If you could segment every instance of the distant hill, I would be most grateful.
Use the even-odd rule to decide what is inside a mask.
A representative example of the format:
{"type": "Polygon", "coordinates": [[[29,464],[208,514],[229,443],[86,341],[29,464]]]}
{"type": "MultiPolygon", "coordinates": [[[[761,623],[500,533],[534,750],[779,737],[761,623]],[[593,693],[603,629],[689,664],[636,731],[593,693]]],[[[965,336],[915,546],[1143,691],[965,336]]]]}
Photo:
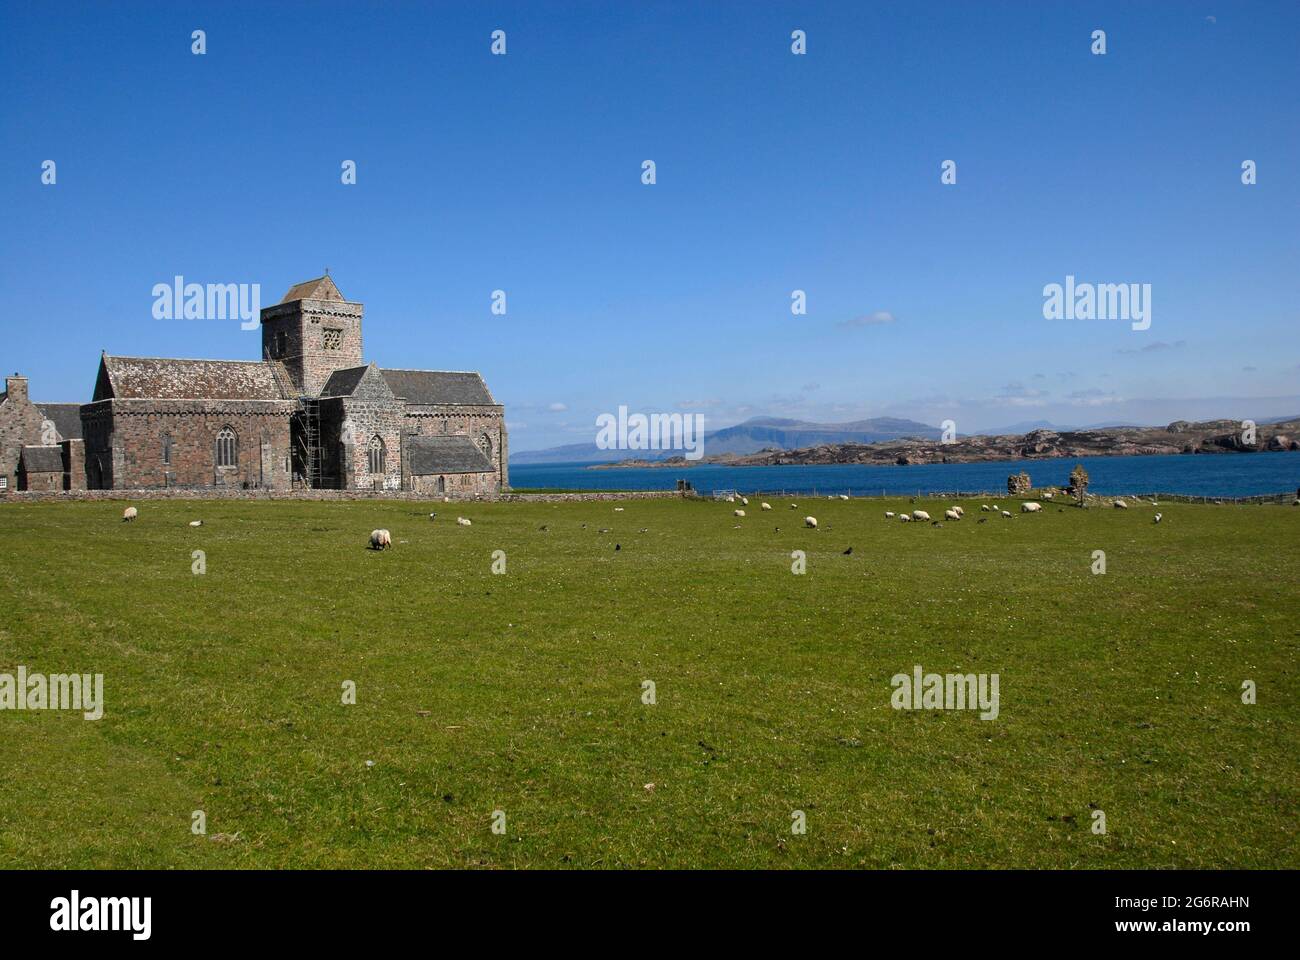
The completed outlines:
{"type": "MultiPolygon", "coordinates": [[[[746,455],[768,449],[787,450],[826,444],[879,442],[904,439],[940,439],[941,430],[913,420],[886,417],[830,424],[770,417],[756,417],[736,425],[705,433],[703,449],[706,456],[721,454],[746,455]]],[[[567,445],[541,450],[515,453],[510,456],[511,464],[528,464],[574,462],[590,463],[611,462],[633,457],[650,460],[665,459],[674,455],[680,455],[680,451],[648,451],[600,450],[593,442],[567,445]]]]}

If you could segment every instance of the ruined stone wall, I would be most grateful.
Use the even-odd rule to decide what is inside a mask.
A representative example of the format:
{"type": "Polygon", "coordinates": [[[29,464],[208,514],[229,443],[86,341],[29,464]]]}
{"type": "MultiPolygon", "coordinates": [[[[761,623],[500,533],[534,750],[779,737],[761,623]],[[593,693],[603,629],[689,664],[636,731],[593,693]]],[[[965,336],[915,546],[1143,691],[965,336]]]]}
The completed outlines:
{"type": "Polygon", "coordinates": [[[42,438],[42,427],[45,417],[29,399],[26,378],[12,377],[6,379],[7,397],[0,405],[0,477],[5,477],[7,489],[16,490],[18,486],[17,470],[22,446],[27,445],[38,445],[56,442],[51,438],[42,438]]]}

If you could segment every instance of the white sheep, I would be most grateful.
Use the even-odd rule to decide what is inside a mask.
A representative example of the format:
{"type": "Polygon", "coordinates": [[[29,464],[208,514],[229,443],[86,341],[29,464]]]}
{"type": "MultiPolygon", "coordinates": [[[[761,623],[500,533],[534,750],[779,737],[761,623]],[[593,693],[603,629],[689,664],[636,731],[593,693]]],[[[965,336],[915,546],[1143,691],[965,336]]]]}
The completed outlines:
{"type": "Polygon", "coordinates": [[[741,501],[742,505],[747,506],[749,505],[749,502],[747,498],[742,496],[741,501]]]}
{"type": "Polygon", "coordinates": [[[122,518],[124,522],[134,521],[138,515],[137,507],[130,506],[124,509],[122,518]]]}
{"type": "Polygon", "coordinates": [[[892,511],[885,511],[885,519],[892,519],[896,514],[892,511]]]}
{"type": "Polygon", "coordinates": [[[733,511],[733,516],[738,517],[746,517],[746,512],[742,509],[737,509],[733,511]]]}
{"type": "Polygon", "coordinates": [[[613,512],[624,512],[625,508],[621,507],[615,507],[613,512]]]}
{"type": "Polygon", "coordinates": [[[844,501],[848,501],[850,499],[848,495],[841,494],[840,499],[844,501]]]}
{"type": "Polygon", "coordinates": [[[805,527],[816,529],[817,527],[817,522],[816,517],[808,516],[804,518],[805,527]]]}
{"type": "Polygon", "coordinates": [[[1001,510],[1000,515],[1004,518],[1013,518],[1013,514],[1005,510],[1001,510]]]}
{"type": "Polygon", "coordinates": [[[1161,522],[1162,517],[1162,513],[1157,512],[1154,516],[1153,521],[1155,523],[1161,522]]]}
{"type": "Polygon", "coordinates": [[[898,516],[901,522],[911,522],[912,518],[910,514],[904,513],[898,516]]]}
{"type": "Polygon", "coordinates": [[[1036,513],[1042,511],[1042,504],[1035,502],[1027,502],[1022,504],[1021,508],[1023,513],[1036,513]]]}
{"type": "Polygon", "coordinates": [[[1054,496],[1053,492],[1049,491],[1043,492],[1043,499],[1052,500],[1054,496]]]}
{"type": "Polygon", "coordinates": [[[955,505],[951,509],[960,517],[964,517],[964,508],[959,505],[955,505]]]}
{"type": "Polygon", "coordinates": [[[797,509],[798,505],[795,503],[791,503],[790,505],[790,509],[797,509]]]}
{"type": "Polygon", "coordinates": [[[1113,507],[1116,509],[1128,509],[1128,505],[1123,499],[1119,499],[1113,502],[1113,507]]]}
{"type": "Polygon", "coordinates": [[[730,503],[734,503],[736,498],[733,496],[729,496],[727,497],[726,498],[726,502],[730,503]]]}
{"type": "Polygon", "coordinates": [[[930,521],[931,518],[927,511],[917,510],[912,512],[911,516],[914,521],[930,521]]]}
{"type": "Polygon", "coordinates": [[[980,506],[982,512],[990,512],[990,508],[988,504],[984,504],[980,506]]]}
{"type": "Polygon", "coordinates": [[[992,507],[993,512],[1001,512],[1001,509],[999,505],[995,503],[992,507]]]}
{"type": "Polygon", "coordinates": [[[468,518],[458,517],[456,521],[458,525],[466,526],[470,526],[471,522],[468,518]]]}
{"type": "Polygon", "coordinates": [[[391,539],[390,532],[386,529],[374,529],[370,535],[370,548],[376,550],[382,550],[391,546],[391,539]]]}
{"type": "Polygon", "coordinates": [[[948,520],[957,521],[961,519],[961,516],[956,509],[947,509],[944,514],[945,519],[948,520]]]}
{"type": "Polygon", "coordinates": [[[189,527],[200,527],[204,524],[202,520],[194,520],[189,522],[189,527]]]}
{"type": "Polygon", "coordinates": [[[766,502],[762,502],[760,505],[761,510],[768,511],[772,510],[772,506],[766,502]]]}

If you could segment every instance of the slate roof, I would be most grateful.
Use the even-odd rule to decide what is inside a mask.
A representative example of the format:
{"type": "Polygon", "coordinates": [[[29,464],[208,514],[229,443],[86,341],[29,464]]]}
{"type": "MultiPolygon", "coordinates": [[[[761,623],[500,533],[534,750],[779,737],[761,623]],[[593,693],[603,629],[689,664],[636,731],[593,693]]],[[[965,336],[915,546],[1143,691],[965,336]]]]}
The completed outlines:
{"type": "Polygon", "coordinates": [[[281,304],[303,299],[324,300],[347,302],[330,277],[327,275],[322,277],[293,285],[283,298],[281,304]]]}
{"type": "Polygon", "coordinates": [[[44,403],[35,405],[43,416],[53,422],[61,439],[82,439],[82,428],[80,414],[80,404],[74,403],[44,403]]]}
{"type": "Polygon", "coordinates": [[[279,400],[283,398],[269,363],[258,361],[197,360],[182,359],[117,357],[105,355],[102,359],[112,393],[101,397],[98,384],[95,399],[120,398],[245,400],[279,400]]]}
{"type": "Polygon", "coordinates": [[[409,404],[422,405],[448,404],[455,405],[497,405],[479,374],[474,372],[380,369],[381,373],[395,395],[406,400],[409,404]]]}
{"type": "Polygon", "coordinates": [[[60,446],[23,446],[21,454],[22,465],[26,473],[63,472],[63,464],[60,446]]]}
{"type": "Polygon", "coordinates": [[[467,436],[449,435],[445,436],[409,436],[403,439],[407,446],[409,470],[412,475],[451,474],[493,472],[494,468],[482,450],[467,436]]]}
{"type": "Polygon", "coordinates": [[[357,367],[335,370],[321,389],[320,396],[327,397],[350,396],[361,381],[368,367],[365,365],[357,367]]]}

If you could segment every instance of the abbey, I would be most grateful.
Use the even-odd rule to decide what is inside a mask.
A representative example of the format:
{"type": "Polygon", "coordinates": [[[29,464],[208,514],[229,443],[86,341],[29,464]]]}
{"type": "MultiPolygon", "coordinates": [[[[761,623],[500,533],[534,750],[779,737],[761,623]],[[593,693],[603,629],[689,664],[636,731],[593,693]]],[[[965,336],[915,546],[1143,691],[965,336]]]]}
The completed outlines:
{"type": "Polygon", "coordinates": [[[327,276],[292,286],[281,302],[261,310],[262,359],[242,361],[101,356],[92,398],[87,404],[31,404],[23,377],[10,378],[0,404],[0,485],[9,489],[365,489],[452,495],[493,495],[508,488],[508,443],[503,411],[478,373],[383,368],[362,359],[362,304],[345,300],[331,277],[327,276]]]}

